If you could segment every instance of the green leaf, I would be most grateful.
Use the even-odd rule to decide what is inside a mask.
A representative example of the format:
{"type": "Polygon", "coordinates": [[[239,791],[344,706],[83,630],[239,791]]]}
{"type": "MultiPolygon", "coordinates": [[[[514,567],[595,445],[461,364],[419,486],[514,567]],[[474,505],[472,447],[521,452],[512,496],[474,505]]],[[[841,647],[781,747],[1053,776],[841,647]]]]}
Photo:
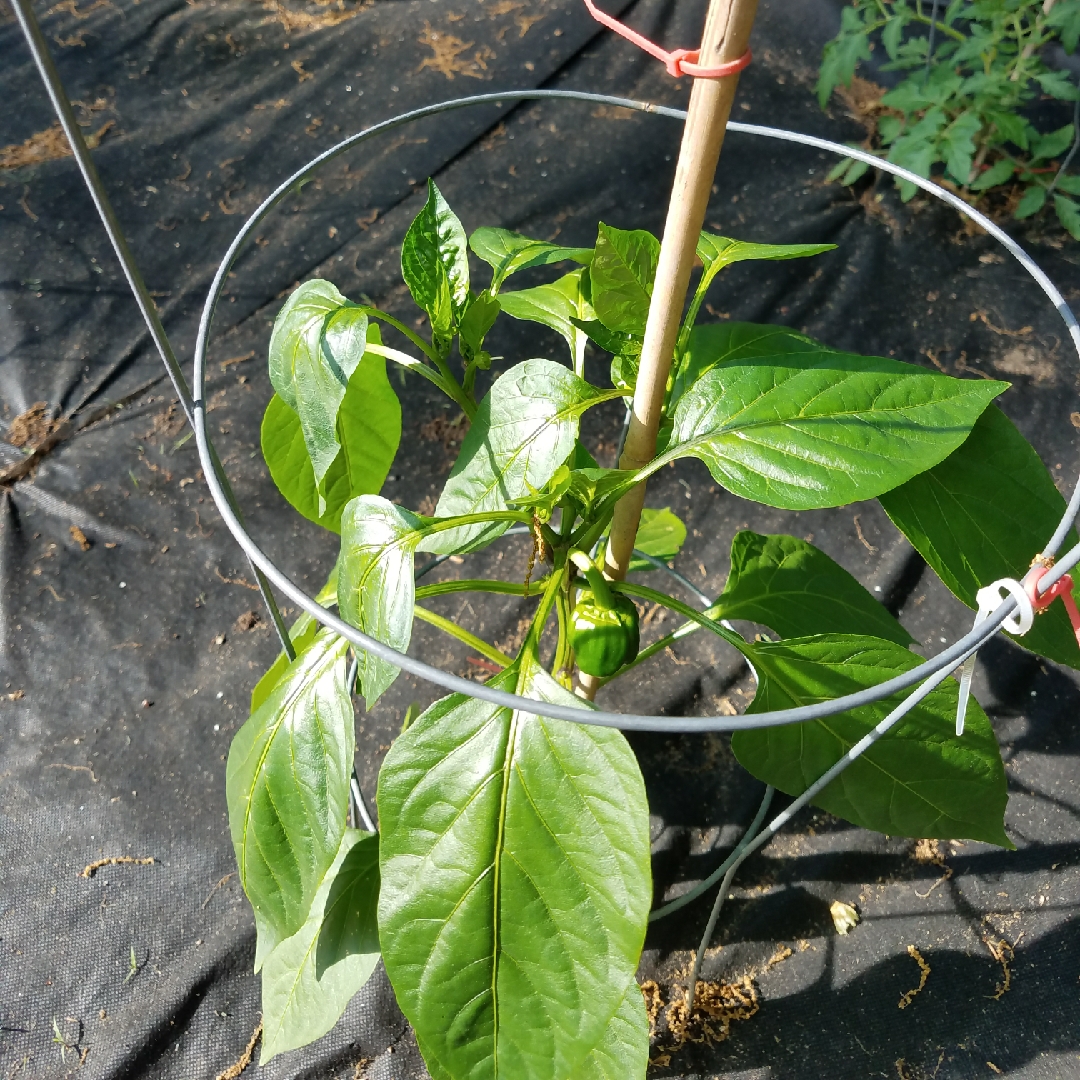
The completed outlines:
{"type": "Polygon", "coordinates": [[[548,265],[564,261],[573,261],[587,265],[592,259],[592,248],[566,248],[544,241],[532,239],[511,231],[499,228],[483,227],[476,230],[469,239],[469,246],[478,257],[492,267],[493,273],[490,291],[493,295],[498,293],[504,281],[514,273],[528,268],[548,265]]]}
{"type": "Polygon", "coordinates": [[[628,983],[622,1001],[609,1023],[608,1029],[586,1058],[583,1065],[574,1076],[574,1080],[645,1080],[649,1057],[649,1022],[642,993],[635,979],[631,978],[628,983]]]}
{"type": "Polygon", "coordinates": [[[1080,2],[1076,0],[1059,0],[1050,11],[1046,21],[1048,26],[1054,27],[1060,31],[1062,45],[1067,53],[1071,54],[1075,51],[1080,40],[1080,2]]]}
{"type": "MultiPolygon", "coordinates": [[[[940,464],[879,498],[890,518],[959,600],[974,609],[978,589],[1002,577],[1022,577],[1065,513],[1066,504],[1035,450],[996,405],[983,412],[966,441],[940,464]]],[[[1056,602],[1037,618],[1028,635],[1014,640],[1023,647],[1080,670],[1080,650],[1063,605],[1056,602]]]]}
{"type": "Polygon", "coordinates": [[[824,348],[820,343],[787,327],[736,322],[723,322],[695,326],[689,336],[687,346],[674,380],[669,405],[669,411],[696,381],[718,365],[750,357],[775,356],[791,353],[814,353],[824,348]]]}
{"type": "MultiPolygon", "coordinates": [[[[408,651],[414,612],[414,553],[422,537],[423,519],[379,496],[365,495],[352,500],[342,513],[342,536],[337,589],[339,609],[344,620],[370,636],[402,652],[408,651]]],[[[357,650],[358,676],[368,710],[393,682],[401,671],[398,667],[365,651],[357,650]]]]}
{"type": "Polygon", "coordinates": [[[991,120],[1004,140],[1013,144],[1023,150],[1028,150],[1033,133],[1037,138],[1037,134],[1027,120],[1015,113],[1007,112],[994,112],[988,114],[987,118],[991,120]]]}
{"type": "Polygon", "coordinates": [[[959,184],[966,184],[971,173],[973,160],[977,148],[974,140],[982,128],[982,121],[975,111],[965,111],[949,124],[942,136],[942,141],[946,150],[946,169],[959,184]]]}
{"type": "MultiPolygon", "coordinates": [[[[401,435],[401,405],[387,377],[385,358],[366,351],[352,374],[337,413],[336,429],[339,449],[319,488],[305,442],[298,414],[275,393],[266,409],[261,428],[262,453],[277,488],[291,505],[305,517],[335,533],[339,532],[341,511],[348,500],[359,495],[379,492],[395,458],[401,435]]],[[[382,344],[378,326],[369,322],[367,334],[368,343],[382,344]]]]}
{"type": "Polygon", "coordinates": [[[401,256],[402,276],[415,302],[429,315],[433,332],[441,349],[449,349],[449,339],[469,299],[469,274],[466,236],[459,220],[450,208],[433,181],[429,178],[427,203],[411,224],[402,243],[401,256]]]}
{"type": "Polygon", "coordinates": [[[484,339],[496,320],[500,310],[499,302],[486,290],[470,300],[461,321],[459,329],[459,343],[463,359],[468,363],[479,361],[484,339]]]}
{"type": "Polygon", "coordinates": [[[941,461],[964,440],[981,411],[1009,385],[1002,382],[959,380],[885,358],[821,351],[749,358],[718,365],[697,380],[676,405],[669,449],[649,467],[650,472],[675,457],[694,456],[706,463],[713,478],[734,494],[783,509],[806,509],[836,506],[880,495],[941,461]]]}
{"type": "Polygon", "coordinates": [[[553,282],[528,289],[500,294],[502,309],[513,318],[543,324],[561,335],[568,345],[574,370],[579,374],[583,371],[584,351],[588,335],[574,321],[590,322],[595,314],[587,298],[588,270],[583,268],[574,271],[553,282]]]}
{"type": "Polygon", "coordinates": [[[609,330],[640,335],[644,333],[660,249],[660,242],[645,230],[623,231],[601,223],[590,271],[593,303],[597,317],[609,330]]]}
{"type": "Polygon", "coordinates": [[[858,11],[854,7],[845,6],[841,12],[841,34],[825,45],[816,91],[820,106],[825,108],[834,89],[839,85],[850,85],[859,61],[871,59],[869,37],[858,11]]]}
{"type": "Polygon", "coordinates": [[[583,517],[595,518],[600,516],[599,504],[611,505],[636,484],[636,472],[631,470],[603,469],[595,466],[570,469],[569,462],[558,468],[544,489],[531,494],[527,497],[513,502],[514,507],[529,508],[550,513],[563,499],[571,499],[576,505],[576,512],[583,517]]]}
{"type": "Polygon", "coordinates": [[[298,415],[304,443],[314,474],[319,517],[325,515],[325,500],[321,489],[340,448],[337,430],[338,412],[351,377],[360,363],[366,349],[368,318],[362,308],[351,304],[330,282],[315,280],[304,283],[292,293],[275,321],[269,349],[270,380],[282,401],[298,415]]]}
{"type": "Polygon", "coordinates": [[[1016,172],[1016,164],[1009,157],[1003,157],[978,177],[971,185],[971,189],[975,191],[984,191],[1001,184],[1008,183],[1016,172]]]}
{"type": "Polygon", "coordinates": [[[854,158],[843,158],[830,170],[826,177],[826,181],[831,183],[839,180],[855,163],[854,158]]]}
{"type": "Polygon", "coordinates": [[[232,741],[227,765],[226,790],[231,834],[242,884],[255,912],[264,954],[273,945],[297,932],[307,919],[313,899],[339,847],[346,823],[349,778],[354,750],[354,708],[346,685],[348,641],[322,629],[308,648],[294,660],[270,695],[243,725],[232,741]]]}
{"type": "Polygon", "coordinates": [[[701,306],[714,279],[721,270],[732,264],[745,261],[783,261],[811,256],[835,249],[836,245],[824,244],[775,245],[744,242],[703,232],[699,236],[696,252],[703,265],[703,272],[697,286],[680,334],[677,353],[681,353],[696,322],[701,306]]]}
{"type": "Polygon", "coordinates": [[[1074,137],[1074,129],[1071,123],[1061,128],[1047,134],[1038,136],[1034,143],[1032,161],[1044,160],[1054,158],[1066,151],[1072,144],[1074,137]]]}
{"type": "MultiPolygon", "coordinates": [[[[669,508],[657,509],[643,508],[634,542],[634,549],[668,562],[676,557],[686,539],[686,526],[669,508]]],[[[628,566],[628,572],[648,572],[657,568],[647,560],[634,556],[628,566]]],[[[602,564],[604,548],[602,548],[597,560],[602,564]]]]}
{"type": "MultiPolygon", "coordinates": [[[[282,650],[271,666],[260,679],[252,691],[250,709],[250,713],[254,713],[270,694],[288,669],[291,662],[287,654],[282,650]]],[[[289,630],[289,635],[297,655],[304,651],[314,639],[321,625],[305,611],[293,623],[289,630]]],[[[336,566],[327,582],[315,597],[315,602],[326,607],[336,604],[337,572],[336,566]]]]}
{"type": "MultiPolygon", "coordinates": [[[[449,517],[507,509],[512,502],[523,500],[544,487],[574,448],[581,414],[606,396],[560,364],[539,358],[519,363],[499,377],[481,402],[436,507],[437,517],[449,517]]],[[[425,538],[419,550],[441,553],[477,550],[501,535],[509,525],[504,521],[463,526],[425,538]]]]}
{"type": "Polygon", "coordinates": [[[1030,217],[1039,212],[1045,204],[1047,195],[1047,189],[1036,183],[1027,188],[1016,207],[1013,217],[1019,220],[1030,217]]]}
{"type": "Polygon", "coordinates": [[[377,907],[379,889],[378,835],[346,828],[339,851],[314,900],[311,914],[298,932],[278,945],[266,960],[262,970],[263,1031],[259,1066],[264,1066],[277,1055],[313,1042],[332,1029],[355,993],[367,982],[379,959],[377,907]]]}
{"type": "Polygon", "coordinates": [[[1080,95],[1080,91],[1068,73],[1061,71],[1045,71],[1034,76],[1044,93],[1059,100],[1070,101],[1076,101],[1080,95]]]}
{"type": "Polygon", "coordinates": [[[1057,190],[1067,193],[1067,194],[1080,196],[1080,175],[1059,173],[1055,177],[1057,185],[1057,190]]]}
{"type": "Polygon", "coordinates": [[[857,182],[871,167],[869,163],[861,160],[850,161],[850,166],[844,172],[841,182],[844,186],[850,186],[857,182]]]}
{"type": "MultiPolygon", "coordinates": [[[[651,897],[648,810],[643,782],[634,754],[621,733],[514,712],[455,694],[434,704],[395,741],[380,770],[378,801],[381,826],[379,927],[385,965],[398,1000],[437,1076],[534,1080],[578,1076],[619,1010],[639,960],[651,897]]],[[[540,700],[581,704],[527,656],[491,683],[540,700]]],[[[637,1026],[637,1054],[647,1049],[647,1031],[637,1026]]]]}
{"type": "MultiPolygon", "coordinates": [[[[972,700],[963,738],[953,735],[959,685],[951,679],[937,688],[819,794],[814,804],[861,827],[897,836],[974,839],[1013,848],[1002,826],[1008,796],[1004,769],[993,730],[982,709],[972,700]]],[[[759,673],[759,690],[748,712],[754,713],[829,700],[884,681],[917,666],[923,660],[890,641],[844,635],[826,635],[774,643],[756,642],[745,649],[759,673]]],[[[887,715],[903,698],[904,694],[818,721],[735,732],[731,746],[738,760],[755,776],[793,796],[803,792],[887,715]]]]}
{"type": "MultiPolygon", "coordinates": [[[[1054,195],[1054,202],[1055,209],[1060,223],[1070,234],[1075,239],[1080,240],[1080,206],[1072,200],[1060,195],[1054,195]]],[[[1080,195],[1080,184],[1077,184],[1078,192],[1080,195]]]]}
{"type": "Polygon", "coordinates": [[[823,552],[807,542],[787,535],[762,535],[742,530],[732,540],[729,578],[713,610],[715,618],[742,619],[766,625],[783,638],[839,633],[864,635],[887,639],[905,647],[915,640],[878,601],[844,569],[823,552]]]}

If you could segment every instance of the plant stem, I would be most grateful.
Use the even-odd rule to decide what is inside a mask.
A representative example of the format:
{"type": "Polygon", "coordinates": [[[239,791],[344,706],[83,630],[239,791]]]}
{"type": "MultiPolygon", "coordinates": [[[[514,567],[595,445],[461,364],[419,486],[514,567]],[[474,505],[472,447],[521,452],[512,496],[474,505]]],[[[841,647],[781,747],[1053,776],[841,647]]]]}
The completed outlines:
{"type": "MultiPolygon", "coordinates": [[[[415,594],[417,600],[435,596],[463,592],[485,592],[526,597],[525,585],[517,583],[486,579],[462,579],[449,581],[418,587],[415,594]]],[[[546,585],[546,578],[534,584],[538,590],[546,585]]]]}
{"type": "Polygon", "coordinates": [[[648,587],[624,582],[620,582],[614,586],[617,592],[651,601],[678,613],[700,626],[712,631],[732,645],[742,653],[747,643],[738,635],[704,613],[700,612],[668,595],[648,587]]]}
{"type": "Polygon", "coordinates": [[[370,318],[374,318],[384,322],[400,332],[427,356],[433,363],[437,363],[437,354],[434,348],[407,326],[395,318],[373,307],[362,306],[362,310],[370,318]]]}
{"type": "Polygon", "coordinates": [[[427,379],[435,385],[449,397],[460,404],[453,388],[440,373],[434,370],[423,362],[405,353],[387,346],[371,343],[367,343],[365,351],[391,360],[408,370],[415,372],[427,379]]]}
{"type": "Polygon", "coordinates": [[[414,612],[416,617],[439,629],[470,647],[481,655],[504,668],[509,666],[514,662],[511,658],[480,638],[447,619],[415,603],[414,612]]]}
{"type": "Polygon", "coordinates": [[[556,553],[556,565],[548,579],[537,611],[521,649],[521,656],[530,653],[539,664],[539,643],[547,620],[556,602],[559,591],[563,586],[568,572],[564,553],[556,553]]]}

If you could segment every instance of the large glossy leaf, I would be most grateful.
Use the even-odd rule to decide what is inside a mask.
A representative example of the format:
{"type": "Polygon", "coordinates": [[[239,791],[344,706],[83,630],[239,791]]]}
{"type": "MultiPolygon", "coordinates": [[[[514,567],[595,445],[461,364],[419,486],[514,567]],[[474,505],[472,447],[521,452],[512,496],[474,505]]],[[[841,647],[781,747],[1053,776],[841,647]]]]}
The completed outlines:
{"type": "MultiPolygon", "coordinates": [[[[304,442],[313,471],[317,489],[321,489],[340,448],[337,425],[338,413],[350,379],[360,362],[366,348],[368,319],[363,309],[350,303],[329,281],[313,280],[303,284],[292,293],[275,321],[270,343],[269,366],[271,383],[281,400],[298,415],[304,442]]],[[[321,492],[316,494],[320,517],[325,513],[325,500],[321,492]]]]}
{"type": "Polygon", "coordinates": [[[699,325],[693,328],[674,380],[670,397],[669,412],[692,384],[715,366],[731,361],[753,357],[815,352],[826,348],[810,338],[786,327],[775,325],[734,322],[723,322],[699,325]]]}
{"type": "Polygon", "coordinates": [[[586,295],[587,269],[578,269],[551,283],[528,289],[500,294],[501,309],[514,318],[539,323],[549,327],[561,335],[570,349],[572,366],[579,375],[583,371],[584,351],[589,336],[572,320],[589,321],[595,316],[586,295]]]}
{"type": "MultiPolygon", "coordinates": [[[[251,698],[250,713],[254,713],[272,692],[288,669],[291,662],[287,654],[283,650],[253,688],[251,698]]],[[[321,624],[306,612],[302,612],[289,629],[289,635],[297,656],[314,640],[321,624]]],[[[324,606],[336,605],[337,571],[336,566],[326,583],[314,599],[318,603],[324,606]]]]}
{"type": "MultiPolygon", "coordinates": [[[[379,496],[361,496],[349,502],[342,515],[342,542],[338,565],[338,604],[343,619],[363,632],[402,652],[407,650],[411,637],[414,601],[414,553],[422,535],[419,531],[424,522],[417,515],[379,496]]],[[[363,650],[358,650],[358,676],[368,710],[401,672],[398,667],[363,650]]]]}
{"type": "Polygon", "coordinates": [[[659,241],[645,230],[622,231],[601,223],[590,271],[593,304],[598,318],[609,330],[640,335],[644,333],[660,249],[659,241]]]}
{"type": "MultiPolygon", "coordinates": [[[[1039,553],[1065,512],[1065,502],[1035,450],[997,406],[984,411],[968,439],[941,464],[879,498],[888,515],[960,601],[974,608],[978,589],[1002,577],[1022,578],[1035,554],[1039,553]]],[[[1053,660],[1080,669],[1080,650],[1063,604],[1055,603],[1036,619],[1031,631],[1016,642],[1053,660]]]]}
{"type": "Polygon", "coordinates": [[[478,257],[492,267],[493,273],[490,291],[493,295],[498,293],[505,280],[513,274],[524,269],[568,261],[588,264],[592,257],[592,249],[562,247],[549,242],[532,239],[505,229],[489,227],[482,227],[473,232],[469,240],[469,246],[478,257]]]}
{"type": "Polygon", "coordinates": [[[402,243],[401,254],[402,276],[414,300],[429,316],[434,334],[445,341],[462,313],[469,298],[469,274],[466,236],[460,222],[448,205],[433,181],[429,179],[427,203],[411,224],[402,243]]]}
{"type": "MultiPolygon", "coordinates": [[[[815,804],[860,826],[895,836],[967,838],[1013,847],[1002,827],[1008,789],[999,750],[989,720],[973,700],[963,738],[954,737],[958,685],[950,678],[816,796],[815,804]]],[[[919,664],[922,659],[890,641],[845,635],[825,635],[773,643],[751,642],[745,650],[759,672],[759,689],[749,712],[786,708],[832,699],[884,681],[919,664]]],[[[863,737],[903,698],[903,694],[840,715],[805,723],[735,732],[731,745],[739,761],[755,776],[791,795],[800,794],[863,737]]]]}
{"type": "MultiPolygon", "coordinates": [[[[634,753],[619,732],[529,716],[456,695],[434,704],[395,741],[381,768],[378,792],[381,838],[380,939],[388,975],[435,1075],[476,1080],[569,1080],[585,1068],[588,1055],[607,1033],[638,963],[651,895],[647,801],[634,753]]],[[[542,700],[581,703],[526,657],[493,683],[542,700]]]]}
{"type": "Polygon", "coordinates": [[[697,243],[697,254],[703,265],[703,271],[690,305],[680,337],[680,352],[686,336],[694,325],[709,288],[721,270],[735,263],[745,261],[783,261],[812,256],[835,249],[835,244],[812,244],[778,245],[745,242],[702,232],[697,243]]]}
{"type": "Polygon", "coordinates": [[[905,647],[915,640],[880,603],[842,567],[810,543],[787,535],[763,535],[741,530],[732,540],[729,577],[715,609],[715,618],[743,619],[767,625],[783,638],[835,633],[864,635],[887,639],[905,647]]]}
{"type": "Polygon", "coordinates": [[[676,406],[668,449],[660,461],[691,455],[705,462],[714,479],[735,494],[779,508],[800,510],[836,506],[880,495],[943,460],[962,443],[985,406],[1009,385],[1001,382],[955,379],[892,360],[824,351],[748,358],[715,366],[693,384],[676,406]]]}
{"type": "Polygon", "coordinates": [[[254,910],[260,933],[260,959],[277,943],[297,932],[307,919],[313,899],[339,847],[346,823],[349,778],[354,750],[354,708],[346,686],[348,642],[324,629],[287,669],[277,686],[234,736],[227,763],[226,788],[231,834],[242,884],[254,910]]]}
{"type": "MultiPolygon", "coordinates": [[[[262,452],[273,480],[284,497],[300,514],[334,532],[340,532],[340,514],[346,502],[357,495],[379,492],[395,457],[401,435],[401,405],[386,375],[386,358],[366,352],[350,377],[336,417],[338,452],[318,486],[298,414],[276,393],[265,411],[261,431],[262,452]]],[[[378,325],[368,323],[367,342],[381,343],[378,325]]]]}
{"type": "MultiPolygon", "coordinates": [[[[575,447],[581,413],[606,396],[560,364],[542,358],[520,362],[497,379],[481,403],[436,507],[436,516],[447,517],[500,510],[544,487],[575,447]]],[[[435,534],[421,543],[421,550],[442,553],[477,550],[498,536],[508,527],[506,522],[474,524],[435,534]]]]}
{"type": "Polygon", "coordinates": [[[297,933],[279,944],[267,958],[262,970],[263,1029],[259,1065],[264,1065],[281,1053],[306,1045],[330,1031],[355,993],[364,985],[376,967],[379,957],[377,910],[379,888],[378,835],[347,828],[336,857],[315,898],[308,919],[297,933]]]}

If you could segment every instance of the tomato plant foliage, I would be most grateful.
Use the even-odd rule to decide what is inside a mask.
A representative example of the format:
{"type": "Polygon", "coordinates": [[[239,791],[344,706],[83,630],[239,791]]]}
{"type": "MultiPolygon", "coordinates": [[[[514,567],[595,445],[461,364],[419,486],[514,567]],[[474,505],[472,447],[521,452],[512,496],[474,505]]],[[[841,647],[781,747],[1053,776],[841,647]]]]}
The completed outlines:
{"type": "MultiPolygon", "coordinates": [[[[404,652],[418,616],[458,638],[497,667],[490,684],[542,702],[578,704],[570,614],[586,567],[594,600],[604,594],[596,563],[618,498],[670,461],[696,457],[728,492],[774,507],[804,511],[876,498],[957,597],[970,605],[984,580],[1021,568],[1061,510],[1060,497],[1036,454],[992,402],[1007,384],[950,378],[898,360],[840,352],[786,328],[734,323],[695,325],[707,291],[726,264],[821,255],[830,245],[764,245],[703,234],[698,248],[703,267],[674,351],[658,456],[641,470],[602,468],[581,441],[581,417],[600,403],[631,396],[660,247],[651,234],[600,225],[594,248],[565,248],[493,227],[467,233],[433,182],[402,244],[402,277],[430,327],[430,337],[319,280],[299,285],[279,313],[269,352],[274,389],[261,429],[264,455],[282,495],[304,516],[341,536],[339,561],[318,599],[372,638],[404,652]],[[459,408],[467,433],[432,515],[398,505],[379,494],[401,441],[401,411],[386,364],[431,381],[459,408]],[[512,656],[422,606],[422,600],[453,589],[504,593],[531,605],[529,630],[512,656]],[[534,556],[509,579],[416,583],[416,552],[463,556],[489,546],[514,524],[533,532],[534,556]],[[508,362],[478,397],[476,377],[494,366],[484,338],[500,316],[540,323],[562,335],[565,355],[508,362]],[[588,382],[582,363],[589,344],[610,354],[610,387],[588,382]],[[560,628],[552,661],[541,664],[540,638],[550,621],[560,628]],[[514,275],[526,269],[551,274],[551,281],[515,291],[514,275]],[[480,288],[471,279],[470,254],[492,269],[480,288]]],[[[255,911],[264,999],[263,1061],[324,1034],[381,959],[436,1080],[641,1080],[648,1060],[648,1023],[635,979],[652,897],[647,799],[636,757],[618,730],[547,719],[459,695],[444,697],[406,725],[380,767],[377,836],[350,827],[349,796],[354,746],[354,692],[372,707],[400,673],[394,662],[361,651],[304,614],[290,631],[296,658],[281,655],[253,691],[251,716],[234,739],[226,773],[230,821],[242,883],[255,911]]],[[[735,536],[725,589],[697,622],[746,655],[759,679],[751,712],[821,701],[877,684],[918,664],[908,632],[854,577],[806,540],[742,531],[735,536]],[[742,620],[775,634],[739,636],[719,620],[742,620]]],[[[1004,846],[1005,777],[993,731],[975,706],[962,740],[953,734],[956,687],[942,686],[816,797],[818,805],[859,825],[897,835],[973,838],[1004,846]]],[[[823,721],[737,733],[733,750],[749,772],[788,793],[799,794],[879,722],[893,703],[885,700],[823,721]]],[[[687,529],[668,507],[643,513],[632,572],[649,572],[679,555],[687,529]]],[[[1075,642],[1055,614],[1023,643],[1044,655],[1080,667],[1075,642]]],[[[689,610],[655,589],[612,583],[612,588],[689,610]]],[[[689,624],[641,654],[656,654],[689,624]]]]}

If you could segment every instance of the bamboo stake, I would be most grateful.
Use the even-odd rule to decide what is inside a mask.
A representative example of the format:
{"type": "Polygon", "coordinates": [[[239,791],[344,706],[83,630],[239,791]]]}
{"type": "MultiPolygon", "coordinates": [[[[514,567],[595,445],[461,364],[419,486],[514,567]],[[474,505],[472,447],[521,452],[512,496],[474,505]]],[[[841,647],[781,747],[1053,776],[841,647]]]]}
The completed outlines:
{"type": "MultiPolygon", "coordinates": [[[[645,333],[629,427],[619,468],[637,470],[654,458],[667,381],[704,217],[738,81],[737,74],[718,79],[695,79],[677,165],[645,333]]],[[[758,0],[711,0],[697,63],[707,68],[737,60],[747,51],[758,0]]],[[[643,481],[616,505],[603,571],[608,579],[623,580],[629,563],[646,493],[643,481]]],[[[579,679],[579,694],[592,700],[600,682],[583,673],[579,679]]]]}

